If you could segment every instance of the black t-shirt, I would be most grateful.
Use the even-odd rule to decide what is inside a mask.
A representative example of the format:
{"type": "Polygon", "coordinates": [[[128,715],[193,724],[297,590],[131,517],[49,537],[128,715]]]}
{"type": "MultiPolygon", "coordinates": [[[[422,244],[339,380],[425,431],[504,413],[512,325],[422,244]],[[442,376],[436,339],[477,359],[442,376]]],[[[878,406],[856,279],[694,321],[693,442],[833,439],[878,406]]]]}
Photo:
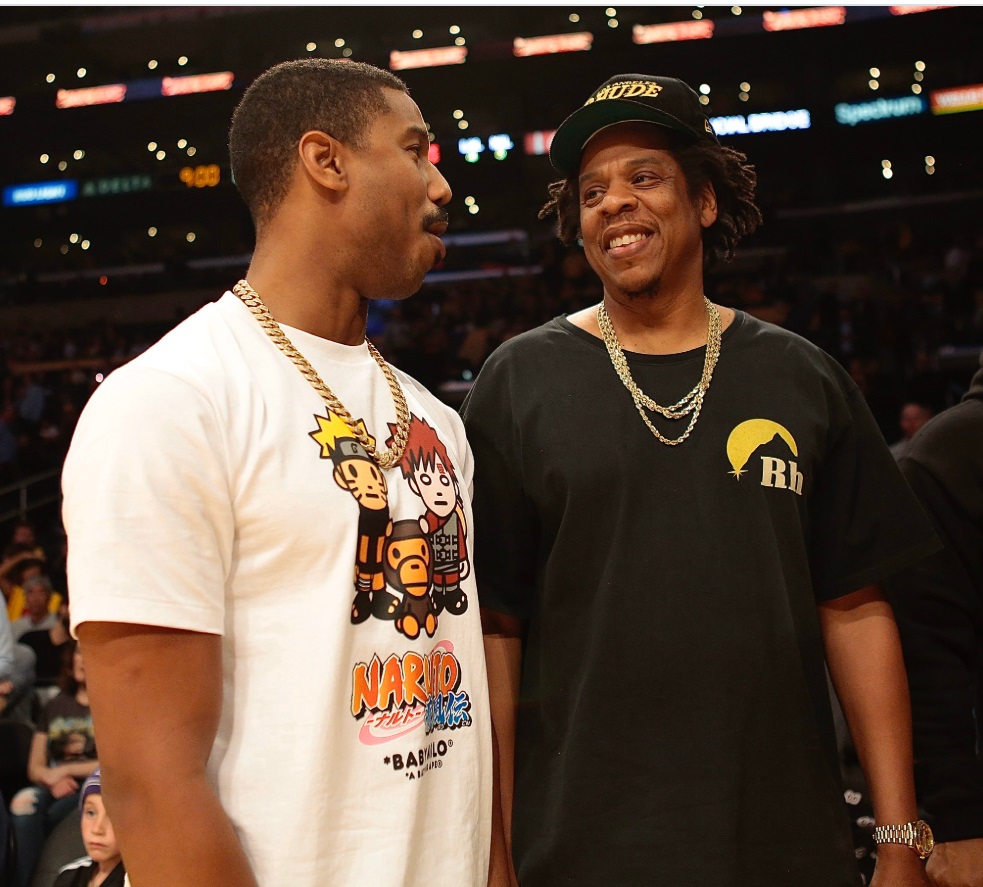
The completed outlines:
{"type": "MultiPolygon", "coordinates": [[[[53,887],[87,887],[97,867],[96,863],[86,856],[62,868],[54,882],[53,887]]],[[[121,860],[102,883],[101,887],[123,887],[125,878],[125,869],[121,860]]]]}
{"type": "Polygon", "coordinates": [[[93,722],[90,708],[78,702],[73,695],[61,692],[47,703],[38,720],[37,732],[46,734],[48,738],[48,758],[56,764],[78,761],[89,761],[97,759],[93,722]]]}
{"type": "MultiPolygon", "coordinates": [[[[910,494],[858,389],[834,360],[801,338],[739,312],[723,336],[721,355],[699,420],[688,440],[673,448],[658,442],[644,426],[601,341],[561,318],[511,340],[487,360],[462,410],[475,459],[475,567],[480,605],[528,619],[517,727],[513,849],[521,885],[625,886],[702,884],[711,887],[853,887],[859,882],[840,783],[816,603],[854,591],[937,546],[930,524],[910,494]]],[[[670,356],[628,355],[633,377],[647,395],[668,406],[686,394],[701,377],[705,348],[670,356]]],[[[686,424],[656,418],[656,427],[675,439],[686,424]]]]}

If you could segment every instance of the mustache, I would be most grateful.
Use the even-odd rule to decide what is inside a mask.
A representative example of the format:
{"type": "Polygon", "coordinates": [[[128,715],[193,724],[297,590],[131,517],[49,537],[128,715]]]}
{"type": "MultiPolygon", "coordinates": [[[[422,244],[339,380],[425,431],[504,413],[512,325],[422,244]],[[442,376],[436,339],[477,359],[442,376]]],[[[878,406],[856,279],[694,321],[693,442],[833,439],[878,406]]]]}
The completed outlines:
{"type": "Polygon", "coordinates": [[[439,208],[424,218],[423,225],[424,231],[436,223],[449,223],[449,214],[444,208],[439,208]]]}

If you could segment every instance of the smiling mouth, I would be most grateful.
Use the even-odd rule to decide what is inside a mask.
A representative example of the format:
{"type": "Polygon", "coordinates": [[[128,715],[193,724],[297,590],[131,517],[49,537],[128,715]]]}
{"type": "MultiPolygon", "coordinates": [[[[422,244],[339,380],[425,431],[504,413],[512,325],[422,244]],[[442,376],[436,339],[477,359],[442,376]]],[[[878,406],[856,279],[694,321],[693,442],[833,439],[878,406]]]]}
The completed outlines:
{"type": "Polygon", "coordinates": [[[623,234],[614,237],[607,243],[606,254],[613,258],[619,258],[633,255],[643,249],[646,242],[652,238],[652,233],[636,231],[623,234]]]}

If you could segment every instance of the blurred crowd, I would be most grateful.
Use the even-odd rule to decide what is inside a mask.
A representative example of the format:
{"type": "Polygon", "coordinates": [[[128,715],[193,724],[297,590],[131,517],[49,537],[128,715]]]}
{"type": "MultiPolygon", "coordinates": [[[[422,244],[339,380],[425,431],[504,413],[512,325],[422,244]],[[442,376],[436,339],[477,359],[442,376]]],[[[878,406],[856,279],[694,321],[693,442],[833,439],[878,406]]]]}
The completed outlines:
{"type": "MultiPolygon", "coordinates": [[[[709,296],[719,303],[741,309],[805,336],[839,360],[860,386],[889,444],[905,439],[902,418],[904,410],[930,415],[958,401],[983,341],[983,229],[940,234],[923,225],[917,235],[904,223],[883,223],[859,234],[826,234],[783,227],[769,235],[780,247],[759,236],[749,250],[709,276],[709,296]]],[[[552,318],[598,302],[602,290],[579,248],[567,249],[550,240],[530,256],[530,273],[505,275],[486,265],[487,277],[426,284],[420,293],[405,302],[377,305],[370,311],[370,336],[386,357],[456,406],[489,354],[503,341],[552,318]]],[[[0,487],[60,466],[79,413],[93,390],[108,373],[149,346],[181,318],[166,323],[121,325],[105,322],[58,328],[36,324],[0,324],[0,487]]]]}

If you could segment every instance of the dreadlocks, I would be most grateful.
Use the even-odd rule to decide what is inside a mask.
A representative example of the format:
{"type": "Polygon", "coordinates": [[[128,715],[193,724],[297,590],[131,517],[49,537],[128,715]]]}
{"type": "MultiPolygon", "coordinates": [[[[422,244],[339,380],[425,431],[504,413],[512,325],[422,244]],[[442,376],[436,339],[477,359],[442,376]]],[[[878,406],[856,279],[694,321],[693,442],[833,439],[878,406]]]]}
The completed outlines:
{"type": "MultiPolygon", "coordinates": [[[[691,144],[676,144],[670,149],[682,169],[690,196],[700,194],[707,181],[712,183],[717,198],[718,216],[714,224],[703,230],[704,268],[710,268],[718,261],[732,259],[738,241],[754,232],[762,222],[762,215],[755,203],[756,172],[744,154],[729,147],[702,142],[691,144]]],[[[557,218],[557,234],[562,244],[571,245],[580,235],[580,211],[577,179],[567,178],[549,184],[550,198],[540,211],[538,217],[543,220],[554,214],[557,218]]]]}

